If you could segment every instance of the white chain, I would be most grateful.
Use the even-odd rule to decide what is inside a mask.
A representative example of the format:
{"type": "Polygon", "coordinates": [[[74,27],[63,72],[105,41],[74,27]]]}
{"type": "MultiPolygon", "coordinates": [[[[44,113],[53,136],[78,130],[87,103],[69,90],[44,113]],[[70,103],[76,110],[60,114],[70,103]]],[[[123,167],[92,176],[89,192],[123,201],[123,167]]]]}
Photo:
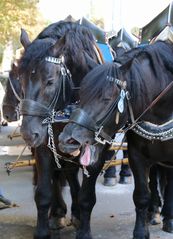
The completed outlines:
{"type": "Polygon", "coordinates": [[[54,140],[54,136],[53,132],[52,123],[54,123],[56,113],[53,109],[52,114],[52,115],[44,120],[43,123],[47,123],[48,125],[48,135],[49,135],[47,147],[48,145],[48,147],[53,153],[57,167],[60,168],[61,168],[61,164],[59,163],[59,159],[63,158],[62,157],[62,156],[58,154],[56,148],[54,140]]]}
{"type": "Polygon", "coordinates": [[[58,154],[57,153],[55,144],[53,134],[52,124],[50,122],[48,125],[48,133],[49,137],[47,146],[48,146],[49,149],[53,152],[55,160],[56,163],[58,168],[61,168],[61,166],[59,162],[60,155],[58,154]]]}

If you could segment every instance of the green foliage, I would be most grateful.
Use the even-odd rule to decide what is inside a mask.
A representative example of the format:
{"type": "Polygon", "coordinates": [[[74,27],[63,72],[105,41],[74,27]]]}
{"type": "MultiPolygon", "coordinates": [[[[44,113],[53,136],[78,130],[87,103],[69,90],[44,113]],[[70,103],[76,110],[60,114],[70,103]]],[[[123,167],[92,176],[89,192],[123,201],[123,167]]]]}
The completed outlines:
{"type": "Polygon", "coordinates": [[[97,19],[93,17],[91,20],[91,22],[92,22],[99,27],[103,29],[104,29],[104,19],[103,18],[97,19]]]}
{"type": "Polygon", "coordinates": [[[14,44],[19,46],[19,40],[21,28],[22,28],[26,29],[29,34],[32,38],[39,33],[39,29],[41,30],[43,27],[44,23],[37,9],[37,6],[38,0],[0,0],[0,46],[5,46],[8,41],[12,40],[14,44]]]}

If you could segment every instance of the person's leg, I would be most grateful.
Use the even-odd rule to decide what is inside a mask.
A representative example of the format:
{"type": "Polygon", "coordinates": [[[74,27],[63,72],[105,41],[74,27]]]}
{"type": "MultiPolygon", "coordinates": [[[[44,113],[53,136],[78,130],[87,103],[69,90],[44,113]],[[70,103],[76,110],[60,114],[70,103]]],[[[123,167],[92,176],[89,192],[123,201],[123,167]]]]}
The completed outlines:
{"type": "MultiPolygon", "coordinates": [[[[121,184],[126,184],[130,182],[130,178],[132,174],[131,171],[130,166],[129,168],[129,164],[126,164],[122,163],[121,166],[120,175],[119,173],[120,177],[119,182],[121,184]]],[[[128,151],[126,150],[124,151],[123,152],[124,158],[128,158],[128,151]]]]}
{"type": "MultiPolygon", "coordinates": [[[[103,185],[106,186],[112,186],[116,185],[117,181],[116,180],[116,167],[114,166],[110,166],[105,172],[104,176],[104,180],[103,185]]],[[[108,151],[108,153],[106,155],[106,161],[111,160],[114,154],[114,151],[108,151]]]]}

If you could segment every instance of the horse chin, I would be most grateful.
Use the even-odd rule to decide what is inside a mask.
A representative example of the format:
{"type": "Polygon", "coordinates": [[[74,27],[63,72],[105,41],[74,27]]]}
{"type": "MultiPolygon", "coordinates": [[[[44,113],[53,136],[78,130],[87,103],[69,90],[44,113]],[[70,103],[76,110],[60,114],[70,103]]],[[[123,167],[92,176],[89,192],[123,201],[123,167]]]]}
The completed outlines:
{"type": "Polygon", "coordinates": [[[76,142],[75,144],[67,143],[66,144],[59,142],[58,148],[59,148],[61,152],[69,154],[75,157],[79,155],[80,154],[80,150],[81,146],[80,144],[76,142]]]}

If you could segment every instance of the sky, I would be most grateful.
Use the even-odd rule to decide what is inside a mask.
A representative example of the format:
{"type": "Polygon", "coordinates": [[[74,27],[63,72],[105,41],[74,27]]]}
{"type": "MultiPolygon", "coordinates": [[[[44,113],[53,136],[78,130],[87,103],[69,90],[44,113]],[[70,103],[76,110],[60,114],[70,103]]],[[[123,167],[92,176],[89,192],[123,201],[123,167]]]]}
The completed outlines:
{"type": "Polygon", "coordinates": [[[76,19],[83,17],[89,17],[89,10],[92,2],[95,10],[96,18],[105,18],[105,31],[115,30],[117,31],[124,26],[126,30],[129,31],[134,27],[138,27],[140,28],[146,25],[172,2],[171,0],[40,0],[40,9],[44,17],[52,22],[55,22],[63,19],[70,14],[76,19]]]}

